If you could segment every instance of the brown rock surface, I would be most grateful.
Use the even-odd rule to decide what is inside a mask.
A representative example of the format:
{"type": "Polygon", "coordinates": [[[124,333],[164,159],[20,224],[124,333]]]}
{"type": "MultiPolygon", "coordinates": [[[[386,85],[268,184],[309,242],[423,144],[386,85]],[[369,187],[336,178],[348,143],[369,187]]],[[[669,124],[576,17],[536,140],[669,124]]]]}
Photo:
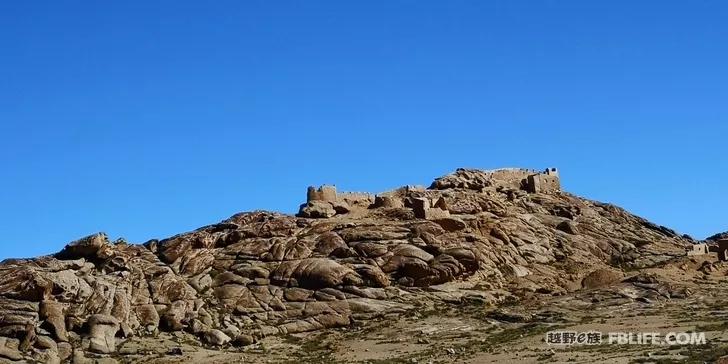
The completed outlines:
{"type": "Polygon", "coordinates": [[[117,319],[110,315],[96,314],[90,317],[88,321],[90,343],[89,350],[93,352],[105,354],[116,352],[116,347],[115,338],[116,334],[119,330],[119,323],[117,319]]]}
{"type": "Polygon", "coordinates": [[[353,321],[406,312],[423,300],[459,301],[473,293],[457,288],[463,285],[487,285],[488,291],[479,298],[497,304],[508,297],[501,292],[566,292],[583,283],[588,289],[619,281],[621,268],[641,269],[681,256],[692,241],[614,206],[583,199],[563,192],[527,193],[511,180],[501,184],[489,173],[462,169],[454,174],[440,178],[428,189],[403,188],[392,192],[389,203],[336,206],[319,202],[309,203],[303,217],[260,211],[238,214],[218,224],[143,245],[112,244],[104,234],[96,234],[72,243],[54,256],[25,260],[8,260],[0,264],[0,355],[11,360],[40,358],[38,350],[20,347],[28,326],[43,330],[42,348],[55,347],[62,357],[83,357],[83,350],[105,354],[115,352],[117,340],[154,335],[159,330],[189,334],[200,342],[219,347],[234,341],[246,346],[267,335],[286,334],[350,325],[353,321]],[[416,202],[427,201],[443,212],[430,220],[415,217],[411,210],[416,202]],[[87,334],[90,346],[82,345],[87,334]]]}

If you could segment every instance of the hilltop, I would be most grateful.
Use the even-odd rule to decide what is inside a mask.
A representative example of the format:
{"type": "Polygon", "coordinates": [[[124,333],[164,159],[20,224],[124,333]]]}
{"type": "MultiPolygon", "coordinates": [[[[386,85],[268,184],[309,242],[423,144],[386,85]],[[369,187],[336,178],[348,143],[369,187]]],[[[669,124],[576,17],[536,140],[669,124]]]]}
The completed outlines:
{"type": "MultiPolygon", "coordinates": [[[[557,169],[540,172],[518,168],[489,171],[460,169],[437,179],[428,188],[409,186],[378,194],[338,192],[334,186],[310,187],[297,216],[261,211],[239,213],[223,221],[190,232],[138,245],[111,241],[101,232],[68,244],[56,255],[0,263],[0,358],[50,362],[96,360],[144,361],[155,358],[208,360],[217,353],[251,353],[247,360],[264,360],[254,354],[266,341],[301,346],[307,335],[338,328],[365,328],[383,320],[402,324],[409,315],[435,311],[471,318],[475,301],[478,314],[509,323],[525,321],[502,311],[503,307],[595,293],[602,289],[629,290],[630,303],[691,297],[697,288],[648,278],[642,273],[663,269],[673,273],[682,263],[691,274],[709,274],[695,257],[686,258],[686,251],[699,242],[609,204],[588,200],[562,191],[557,169]]],[[[333,349],[320,347],[314,349],[333,356],[333,349]]],[[[710,269],[720,272],[723,267],[713,262],[710,269]]]]}

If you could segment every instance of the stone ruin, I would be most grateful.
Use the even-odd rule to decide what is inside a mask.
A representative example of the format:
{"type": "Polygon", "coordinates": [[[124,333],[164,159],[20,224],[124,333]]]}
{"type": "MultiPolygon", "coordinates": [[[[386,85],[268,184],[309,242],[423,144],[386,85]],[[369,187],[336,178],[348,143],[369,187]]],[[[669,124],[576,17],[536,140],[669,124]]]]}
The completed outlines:
{"type": "Polygon", "coordinates": [[[491,171],[487,171],[496,185],[509,186],[516,188],[532,193],[552,193],[561,191],[560,178],[557,168],[548,168],[543,171],[539,172],[530,169],[511,168],[499,169],[491,171]]]}
{"type": "Polygon", "coordinates": [[[337,199],[337,191],[335,186],[329,185],[322,185],[318,189],[313,186],[309,186],[307,192],[307,202],[316,201],[320,201],[335,202],[337,199]]]}
{"type": "Polygon", "coordinates": [[[544,172],[530,175],[526,178],[525,188],[528,192],[535,193],[550,193],[557,192],[561,190],[559,174],[557,168],[547,168],[544,172]]]}
{"type": "Polygon", "coordinates": [[[450,189],[483,190],[490,188],[497,188],[503,190],[509,190],[524,191],[530,193],[556,193],[561,191],[560,178],[557,168],[548,168],[543,171],[538,171],[530,169],[516,168],[504,168],[493,170],[457,169],[455,173],[436,179],[430,188],[440,190],[450,189]]]}
{"type": "Polygon", "coordinates": [[[709,254],[709,249],[708,244],[704,243],[700,244],[695,244],[691,246],[687,252],[687,256],[696,256],[709,254]]]}
{"type": "Polygon", "coordinates": [[[728,239],[721,239],[716,242],[708,244],[709,243],[701,243],[692,245],[687,251],[686,254],[688,256],[699,256],[706,255],[712,253],[716,253],[719,260],[722,261],[728,261],[728,239]]]}
{"type": "Polygon", "coordinates": [[[728,239],[722,239],[717,242],[716,251],[718,255],[719,260],[724,261],[728,261],[728,239]]]}
{"type": "Polygon", "coordinates": [[[349,213],[354,208],[367,208],[375,202],[374,196],[368,193],[352,192],[338,193],[335,185],[323,185],[317,188],[313,186],[309,186],[307,190],[307,202],[301,206],[298,215],[302,217],[321,218],[328,218],[336,215],[349,213]]]}
{"type": "Polygon", "coordinates": [[[450,217],[450,213],[444,199],[440,197],[434,200],[426,197],[420,197],[412,199],[412,206],[415,216],[415,217],[423,219],[434,220],[450,217]]]}
{"type": "Polygon", "coordinates": [[[454,173],[436,180],[430,188],[419,186],[406,186],[395,190],[382,193],[375,196],[369,193],[349,192],[339,193],[334,185],[309,186],[307,190],[307,198],[306,203],[301,205],[298,216],[312,218],[329,218],[337,215],[348,214],[355,210],[366,210],[375,208],[404,209],[411,209],[415,218],[434,220],[450,217],[450,212],[440,190],[456,188],[484,191],[489,188],[494,188],[501,191],[511,191],[516,190],[531,193],[556,193],[561,191],[560,178],[557,168],[548,168],[541,172],[530,169],[512,168],[505,168],[488,171],[459,169],[454,173]]]}

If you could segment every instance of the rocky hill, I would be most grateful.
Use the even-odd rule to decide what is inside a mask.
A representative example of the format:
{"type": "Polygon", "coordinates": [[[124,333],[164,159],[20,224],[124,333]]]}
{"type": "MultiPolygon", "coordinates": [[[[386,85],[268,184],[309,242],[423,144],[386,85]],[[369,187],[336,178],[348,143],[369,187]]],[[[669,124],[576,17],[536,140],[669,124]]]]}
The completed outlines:
{"type": "Polygon", "coordinates": [[[559,296],[621,280],[623,271],[646,269],[683,256],[692,239],[633,215],[616,206],[580,198],[560,190],[557,172],[540,173],[523,170],[480,171],[462,169],[434,181],[429,188],[405,187],[375,196],[364,194],[337,194],[334,188],[309,189],[309,195],[298,216],[259,211],[237,214],[222,222],[168,238],[139,245],[109,241],[102,232],[71,243],[55,255],[26,260],[8,260],[0,264],[0,359],[51,361],[122,358],[116,348],[130,337],[156,336],[161,332],[181,332],[195,339],[199,346],[229,348],[250,345],[265,337],[347,326],[382,316],[389,317],[417,309],[424,302],[459,302],[476,299],[490,306],[517,301],[531,294],[559,296]]]}
{"type": "Polygon", "coordinates": [[[706,237],[706,241],[717,241],[725,239],[728,239],[728,231],[720,233],[716,234],[715,234],[707,238],[706,237]]]}

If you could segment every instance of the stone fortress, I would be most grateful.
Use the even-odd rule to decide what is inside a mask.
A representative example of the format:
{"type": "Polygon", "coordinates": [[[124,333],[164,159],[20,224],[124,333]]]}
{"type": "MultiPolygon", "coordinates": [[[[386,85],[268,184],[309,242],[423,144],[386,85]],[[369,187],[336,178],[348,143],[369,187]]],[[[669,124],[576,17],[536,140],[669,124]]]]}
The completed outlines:
{"type": "Polygon", "coordinates": [[[485,175],[489,175],[496,185],[509,185],[512,187],[521,189],[530,193],[550,193],[557,192],[561,190],[559,174],[557,168],[548,168],[541,172],[529,169],[515,168],[505,168],[488,171],[484,171],[485,175]]]}
{"type": "Polygon", "coordinates": [[[526,181],[527,190],[532,193],[547,193],[556,192],[561,190],[560,179],[557,168],[549,168],[543,173],[530,174],[527,178],[526,181]]]}
{"type": "Polygon", "coordinates": [[[419,186],[407,186],[394,190],[375,195],[358,192],[337,192],[336,185],[308,186],[306,203],[301,205],[298,216],[313,218],[328,218],[338,215],[379,208],[402,209],[410,209],[416,218],[434,220],[450,217],[450,212],[440,190],[450,188],[474,189],[485,193],[489,190],[512,193],[518,191],[522,193],[559,193],[561,189],[559,174],[557,168],[548,168],[541,172],[530,169],[512,168],[491,170],[479,170],[459,169],[454,173],[436,180],[430,188],[419,186]]]}

